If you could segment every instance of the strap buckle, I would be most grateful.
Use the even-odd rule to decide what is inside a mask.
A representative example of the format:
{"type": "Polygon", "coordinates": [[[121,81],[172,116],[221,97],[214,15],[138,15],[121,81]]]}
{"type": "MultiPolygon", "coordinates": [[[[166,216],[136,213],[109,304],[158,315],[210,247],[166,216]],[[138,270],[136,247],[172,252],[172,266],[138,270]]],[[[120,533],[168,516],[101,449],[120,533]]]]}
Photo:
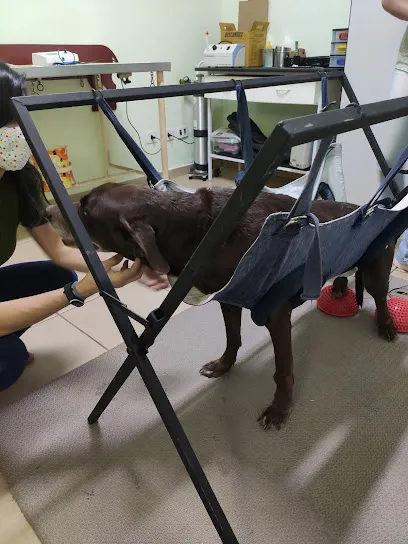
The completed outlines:
{"type": "Polygon", "coordinates": [[[302,220],[307,220],[307,221],[310,225],[310,219],[307,215],[303,215],[301,216],[297,216],[292,218],[284,225],[283,230],[286,230],[289,226],[294,225],[301,221],[302,220]]]}
{"type": "Polygon", "coordinates": [[[371,206],[370,206],[364,214],[363,216],[363,220],[364,220],[372,214],[378,206],[379,205],[375,204],[371,206]]]}

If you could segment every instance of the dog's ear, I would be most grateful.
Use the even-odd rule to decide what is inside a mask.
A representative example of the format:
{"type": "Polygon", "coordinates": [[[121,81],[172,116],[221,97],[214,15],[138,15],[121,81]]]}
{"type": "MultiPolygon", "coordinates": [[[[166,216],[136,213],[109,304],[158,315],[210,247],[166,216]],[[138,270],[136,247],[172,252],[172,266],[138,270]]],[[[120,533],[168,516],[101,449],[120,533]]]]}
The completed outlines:
{"type": "Polygon", "coordinates": [[[162,274],[167,274],[170,269],[169,265],[161,253],[157,245],[154,229],[149,225],[139,222],[129,224],[127,220],[123,219],[122,218],[121,223],[122,228],[126,230],[127,233],[133,241],[137,243],[144,253],[146,258],[152,269],[162,274]]]}

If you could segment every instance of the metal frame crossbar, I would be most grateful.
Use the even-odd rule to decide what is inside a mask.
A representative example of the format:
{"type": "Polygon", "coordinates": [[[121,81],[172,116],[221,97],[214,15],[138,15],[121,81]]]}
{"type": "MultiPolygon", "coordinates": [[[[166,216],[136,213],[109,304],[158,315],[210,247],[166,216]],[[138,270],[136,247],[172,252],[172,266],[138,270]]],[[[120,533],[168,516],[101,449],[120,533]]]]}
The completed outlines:
{"type": "MultiPolygon", "coordinates": [[[[81,92],[36,96],[17,97],[12,99],[16,117],[56,201],[70,227],[75,240],[83,256],[127,347],[128,356],[88,418],[90,424],[95,424],[132,371],[137,368],[195,487],[223,544],[238,544],[237,539],[212,489],[147,355],[148,350],[193,285],[201,267],[227,239],[262,189],[271,175],[279,167],[287,152],[291,147],[362,128],[385,176],[390,170],[371,129],[372,125],[408,115],[408,97],[360,106],[344,72],[335,71],[326,73],[327,79],[339,79],[352,105],[346,108],[284,121],[278,124],[196,250],[161,305],[145,319],[136,314],[120,301],[68,194],[52,162],[31,116],[31,111],[96,104],[95,94],[91,92],[81,92]],[[135,319],[146,328],[141,336],[137,335],[129,318],[135,319]]],[[[106,90],[100,92],[108,102],[121,102],[204,94],[235,90],[236,82],[232,80],[219,82],[119,90],[106,90]]],[[[245,89],[319,81],[323,75],[318,71],[308,74],[257,78],[244,80],[245,89]]],[[[395,185],[392,192],[398,192],[395,185]]]]}

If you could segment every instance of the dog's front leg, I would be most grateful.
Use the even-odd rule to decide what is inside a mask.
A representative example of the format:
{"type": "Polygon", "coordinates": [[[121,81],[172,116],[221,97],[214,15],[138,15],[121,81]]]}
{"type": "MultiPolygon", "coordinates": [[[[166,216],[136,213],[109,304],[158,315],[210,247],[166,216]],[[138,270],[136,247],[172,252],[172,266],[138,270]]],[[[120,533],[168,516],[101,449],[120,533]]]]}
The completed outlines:
{"type": "Polygon", "coordinates": [[[272,341],[274,348],[276,370],[274,376],[276,387],[275,395],[272,404],[265,409],[258,420],[263,429],[267,430],[274,425],[278,430],[287,419],[292,405],[292,394],[294,382],[293,369],[293,360],[291,334],[291,308],[288,303],[284,303],[272,312],[269,317],[267,325],[272,341]]]}
{"type": "Polygon", "coordinates": [[[219,359],[210,362],[206,364],[201,368],[200,373],[209,378],[217,378],[229,371],[236,361],[238,351],[241,346],[241,324],[242,308],[223,303],[220,304],[225,324],[227,345],[224,353],[219,359]]]}

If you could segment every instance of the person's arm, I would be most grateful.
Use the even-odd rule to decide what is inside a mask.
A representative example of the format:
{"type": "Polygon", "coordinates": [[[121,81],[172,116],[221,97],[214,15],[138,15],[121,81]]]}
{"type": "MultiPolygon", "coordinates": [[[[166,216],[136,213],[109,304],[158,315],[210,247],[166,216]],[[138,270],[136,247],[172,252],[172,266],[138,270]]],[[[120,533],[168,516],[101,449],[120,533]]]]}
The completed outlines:
{"type": "Polygon", "coordinates": [[[34,227],[30,230],[30,234],[47,255],[54,263],[63,267],[81,272],[88,273],[88,268],[79,249],[66,246],[63,242],[61,238],[50,223],[46,223],[39,226],[34,227]]]}
{"type": "Polygon", "coordinates": [[[408,0],[382,0],[382,5],[385,10],[392,15],[397,18],[401,20],[408,21],[408,0]]]}
{"type": "MultiPolygon", "coordinates": [[[[34,227],[30,229],[30,233],[49,258],[55,263],[63,267],[81,272],[88,272],[87,266],[79,249],[68,247],[64,244],[61,238],[50,223],[46,223],[39,226],[34,227]]],[[[166,276],[160,275],[144,266],[143,268],[141,282],[147,286],[156,290],[164,289],[169,286],[168,281],[166,276]]]]}
{"type": "MultiPolygon", "coordinates": [[[[68,300],[62,289],[53,291],[29,297],[0,303],[0,337],[5,336],[19,330],[27,328],[54,314],[68,305],[68,300]]],[[[126,260],[121,270],[117,271],[111,270],[114,266],[119,264],[122,260],[122,256],[115,256],[104,262],[104,266],[115,288],[122,287],[140,278],[142,274],[142,268],[139,260],[134,263],[130,269],[126,260]]],[[[91,275],[88,274],[76,284],[76,288],[79,294],[85,299],[98,292],[96,285],[91,275]]]]}

